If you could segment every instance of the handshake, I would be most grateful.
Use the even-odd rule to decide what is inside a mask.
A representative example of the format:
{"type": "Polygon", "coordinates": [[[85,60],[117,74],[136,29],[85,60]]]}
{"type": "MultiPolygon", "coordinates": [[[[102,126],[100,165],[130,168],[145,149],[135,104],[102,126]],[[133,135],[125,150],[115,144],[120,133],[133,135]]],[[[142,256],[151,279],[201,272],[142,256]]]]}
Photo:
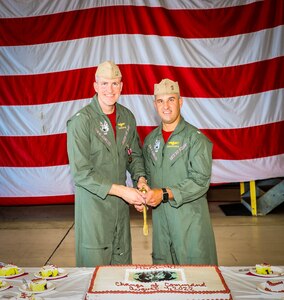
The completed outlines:
{"type": "Polygon", "coordinates": [[[163,198],[163,190],[160,188],[156,188],[152,189],[145,183],[139,186],[138,184],[138,189],[139,193],[143,199],[141,203],[134,204],[134,208],[135,207],[137,211],[142,212],[144,207],[144,206],[148,206],[155,207],[159,205],[162,202],[163,198]]]}
{"type": "Polygon", "coordinates": [[[143,176],[142,179],[138,179],[137,188],[114,184],[111,187],[109,194],[117,196],[121,198],[128,203],[136,208],[137,211],[142,212],[144,207],[149,206],[153,207],[157,207],[162,201],[165,202],[163,199],[165,194],[167,195],[166,199],[172,199],[173,195],[170,189],[155,188],[151,189],[148,185],[146,180],[143,176]]]}

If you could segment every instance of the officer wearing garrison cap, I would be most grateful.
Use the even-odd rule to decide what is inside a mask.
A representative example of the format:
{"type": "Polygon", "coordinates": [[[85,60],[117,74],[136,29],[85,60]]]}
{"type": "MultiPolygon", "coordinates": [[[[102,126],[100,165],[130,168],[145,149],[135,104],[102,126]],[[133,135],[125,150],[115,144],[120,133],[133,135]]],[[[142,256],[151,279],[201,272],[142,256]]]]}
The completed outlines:
{"type": "Polygon", "coordinates": [[[137,189],[125,186],[127,169],[131,175],[134,182],[139,189],[147,185],[145,177],[144,163],[142,157],[142,150],[139,145],[139,139],[136,129],[136,122],[132,113],[125,107],[117,103],[123,86],[121,73],[119,67],[110,61],[105,61],[98,66],[95,76],[94,88],[96,92],[91,103],[80,110],[67,123],[67,148],[70,165],[75,185],[75,224],[76,262],[77,266],[93,267],[98,265],[121,264],[128,264],[132,263],[129,211],[129,204],[138,206],[145,202],[144,194],[137,189]]]}
{"type": "MultiPolygon", "coordinates": [[[[212,229],[206,196],[210,183],[212,160],[212,144],[199,130],[184,120],[180,113],[183,102],[181,97],[178,83],[168,79],[164,79],[158,84],[154,84],[154,93],[155,97],[154,104],[156,110],[162,121],[160,126],[155,129],[146,137],[143,148],[143,152],[148,183],[151,188],[147,193],[146,204],[152,206],[153,238],[153,264],[217,264],[217,259],[214,234],[212,229]]],[[[135,205],[138,210],[143,210],[139,205],[135,205]]]]}

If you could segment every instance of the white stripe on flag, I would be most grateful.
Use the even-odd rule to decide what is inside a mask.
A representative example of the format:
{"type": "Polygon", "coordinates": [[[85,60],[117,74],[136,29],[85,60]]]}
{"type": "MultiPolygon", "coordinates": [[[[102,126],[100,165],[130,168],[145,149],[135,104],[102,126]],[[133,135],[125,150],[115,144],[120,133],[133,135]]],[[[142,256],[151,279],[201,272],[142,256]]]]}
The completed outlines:
{"type": "MultiPolygon", "coordinates": [[[[284,96],[284,89],[280,89],[258,94],[231,98],[183,98],[182,116],[191,124],[201,129],[226,129],[241,128],[261,125],[284,120],[283,100],[284,96]]],[[[82,100],[70,101],[51,104],[23,106],[0,106],[0,136],[27,136],[44,135],[66,133],[66,121],[83,107],[89,103],[92,99],[84,99],[82,100]]],[[[155,111],[153,101],[153,96],[143,95],[122,95],[119,100],[119,103],[130,109],[136,117],[137,126],[156,126],[160,123],[160,119],[155,111]]]]}
{"type": "Polygon", "coordinates": [[[256,180],[266,178],[272,178],[283,177],[284,163],[284,154],[280,155],[262,158],[257,159],[245,160],[213,160],[212,172],[212,176],[211,183],[241,182],[248,182],[252,180],[256,180]],[[266,173],[265,176],[262,175],[264,169],[266,173]]]}
{"type": "Polygon", "coordinates": [[[173,37],[149,36],[136,34],[130,35],[125,34],[117,35],[112,35],[81,39],[29,46],[5,47],[0,47],[0,74],[5,75],[34,74],[38,74],[84,68],[96,66],[101,62],[107,60],[111,57],[118,64],[127,64],[166,65],[180,67],[199,67],[203,68],[212,67],[216,68],[240,65],[266,60],[284,55],[284,26],[279,26],[274,28],[248,34],[221,38],[187,39],[173,37]],[[270,42],[262,51],[262,47],[268,39],[270,42]],[[82,55],[82,53],[88,53],[88,55],[82,55]],[[117,48],[117,52],[112,50],[117,48]]]}
{"type": "Polygon", "coordinates": [[[143,0],[102,0],[98,1],[90,0],[69,0],[51,1],[49,0],[33,1],[0,0],[0,15],[2,18],[25,17],[45,15],[69,11],[93,8],[94,7],[102,7],[123,5],[140,6],[145,6],[146,1],[148,7],[163,7],[169,9],[207,9],[211,8],[214,9],[235,6],[245,5],[251,3],[257,2],[262,0],[232,0],[228,1],[220,0],[215,0],[214,2],[208,1],[193,0],[189,1],[171,0],[162,1],[156,0],[147,1],[143,0]]]}
{"type": "MultiPolygon", "coordinates": [[[[73,182],[70,173],[69,165],[64,165],[62,166],[27,168],[0,167],[0,181],[2,185],[0,192],[0,197],[10,197],[49,196],[68,195],[74,193],[73,186],[73,182]]],[[[216,183],[239,182],[254,180],[263,179],[262,172],[264,168],[268,172],[266,178],[283,177],[284,161],[284,154],[280,155],[256,159],[246,160],[214,160],[213,163],[211,183],[216,183]]]]}
{"type": "Polygon", "coordinates": [[[52,196],[69,195],[74,193],[73,182],[70,173],[70,169],[69,165],[65,165],[61,166],[28,168],[0,167],[0,183],[1,181],[0,197],[21,197],[52,196]]]}
{"type": "Polygon", "coordinates": [[[57,134],[66,132],[66,123],[68,119],[84,106],[90,103],[91,99],[85,99],[81,100],[71,101],[51,104],[37,105],[13,106],[0,106],[0,118],[2,121],[0,124],[0,135],[5,136],[29,136],[40,135],[57,134]]]}

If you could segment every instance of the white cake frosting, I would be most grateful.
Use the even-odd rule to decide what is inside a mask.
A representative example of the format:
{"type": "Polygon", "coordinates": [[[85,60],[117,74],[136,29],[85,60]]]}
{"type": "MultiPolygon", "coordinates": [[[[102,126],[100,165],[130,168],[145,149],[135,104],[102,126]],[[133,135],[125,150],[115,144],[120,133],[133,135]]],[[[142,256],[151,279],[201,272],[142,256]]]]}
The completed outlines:
{"type": "Polygon", "coordinates": [[[101,300],[114,299],[123,300],[136,298],[134,299],[155,299],[158,297],[162,299],[170,299],[174,300],[179,299],[225,300],[232,299],[229,290],[219,269],[215,266],[179,266],[169,265],[165,266],[159,265],[152,266],[140,265],[130,265],[128,266],[105,266],[97,267],[92,277],[86,297],[86,299],[92,299],[101,300]]]}

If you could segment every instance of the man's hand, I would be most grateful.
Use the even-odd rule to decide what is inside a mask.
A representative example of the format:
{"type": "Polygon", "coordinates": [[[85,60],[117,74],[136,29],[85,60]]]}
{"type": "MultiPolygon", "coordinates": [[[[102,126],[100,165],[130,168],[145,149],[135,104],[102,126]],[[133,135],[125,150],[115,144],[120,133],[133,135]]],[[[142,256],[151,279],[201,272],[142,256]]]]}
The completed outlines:
{"type": "Polygon", "coordinates": [[[140,204],[142,205],[134,205],[135,209],[139,212],[142,213],[144,208],[144,204],[140,204]]]}
{"type": "Polygon", "coordinates": [[[162,201],[163,195],[162,189],[158,189],[154,188],[155,189],[150,189],[146,194],[146,204],[150,206],[155,207],[159,205],[162,201]]]}
{"type": "Polygon", "coordinates": [[[137,188],[140,190],[146,190],[146,193],[149,189],[150,191],[150,188],[147,183],[147,180],[142,176],[140,177],[139,178],[139,179],[137,183],[137,188]]]}
{"type": "Polygon", "coordinates": [[[144,193],[139,191],[140,190],[130,187],[125,187],[127,186],[113,184],[109,192],[110,195],[114,195],[119,197],[123,199],[127,202],[132,205],[141,205],[146,202],[145,201],[146,197],[144,193]]]}

